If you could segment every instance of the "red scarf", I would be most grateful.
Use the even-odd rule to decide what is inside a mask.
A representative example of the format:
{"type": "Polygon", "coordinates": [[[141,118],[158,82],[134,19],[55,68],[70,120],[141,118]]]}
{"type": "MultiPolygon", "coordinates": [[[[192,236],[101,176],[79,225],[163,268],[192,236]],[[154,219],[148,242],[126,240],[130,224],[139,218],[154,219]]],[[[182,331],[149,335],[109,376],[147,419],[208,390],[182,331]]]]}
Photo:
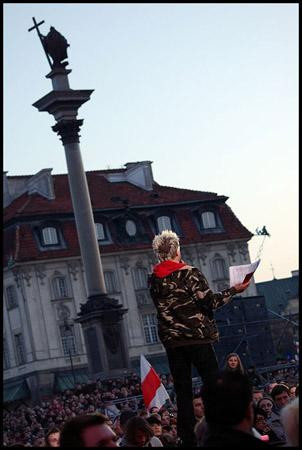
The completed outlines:
{"type": "Polygon", "coordinates": [[[183,267],[187,265],[186,263],[181,263],[170,260],[166,260],[154,266],[153,271],[156,277],[163,278],[169,275],[175,271],[179,270],[183,267]]]}

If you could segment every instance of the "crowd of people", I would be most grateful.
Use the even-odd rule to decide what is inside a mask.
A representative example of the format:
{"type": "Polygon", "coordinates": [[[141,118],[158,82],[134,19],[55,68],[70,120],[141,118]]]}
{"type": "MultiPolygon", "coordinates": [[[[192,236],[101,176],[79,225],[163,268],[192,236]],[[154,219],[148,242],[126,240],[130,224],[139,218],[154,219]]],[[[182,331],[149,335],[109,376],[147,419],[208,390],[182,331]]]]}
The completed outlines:
{"type": "MultiPolygon", "coordinates": [[[[106,380],[77,385],[75,389],[66,391],[36,405],[21,404],[15,409],[4,409],[4,446],[63,447],[115,446],[136,447],[152,446],[175,447],[179,446],[179,439],[177,431],[177,409],[172,375],[163,373],[160,378],[170,395],[171,401],[161,408],[146,409],[142,395],[140,378],[135,372],[131,375],[123,378],[106,380]]],[[[225,423],[222,417],[215,418],[217,412],[213,406],[223,402],[225,418],[237,417],[236,406],[244,405],[244,398],[248,396],[248,387],[244,384],[246,379],[251,387],[251,395],[253,410],[250,417],[241,419],[245,421],[252,420],[252,431],[257,441],[273,446],[282,446],[289,443],[295,447],[297,443],[298,417],[297,413],[299,389],[296,369],[281,369],[270,374],[265,385],[254,369],[245,370],[238,355],[233,353],[227,356],[225,365],[221,373],[233,378],[224,380],[227,393],[222,391],[220,400],[217,386],[208,386],[206,391],[198,386],[192,392],[192,400],[196,424],[194,431],[197,446],[219,445],[223,435],[224,444],[234,439],[233,433],[220,431],[229,427],[234,428],[233,424],[225,423]],[[236,376],[242,376],[243,379],[236,380],[236,376]]],[[[243,443],[241,434],[235,438],[243,443]]]]}

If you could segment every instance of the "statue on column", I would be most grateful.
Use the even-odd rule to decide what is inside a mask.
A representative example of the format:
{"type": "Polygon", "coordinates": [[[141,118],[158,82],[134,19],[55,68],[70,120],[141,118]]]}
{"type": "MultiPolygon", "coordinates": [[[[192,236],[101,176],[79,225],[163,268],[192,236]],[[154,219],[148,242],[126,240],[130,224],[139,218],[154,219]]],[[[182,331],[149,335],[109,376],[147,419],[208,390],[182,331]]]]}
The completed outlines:
{"type": "Polygon", "coordinates": [[[64,61],[67,57],[67,49],[70,45],[67,42],[66,38],[57,31],[54,27],[50,27],[49,33],[45,36],[41,35],[42,39],[43,46],[46,53],[51,57],[53,61],[52,66],[53,69],[58,68],[63,68],[68,65],[68,61],[64,61]]]}

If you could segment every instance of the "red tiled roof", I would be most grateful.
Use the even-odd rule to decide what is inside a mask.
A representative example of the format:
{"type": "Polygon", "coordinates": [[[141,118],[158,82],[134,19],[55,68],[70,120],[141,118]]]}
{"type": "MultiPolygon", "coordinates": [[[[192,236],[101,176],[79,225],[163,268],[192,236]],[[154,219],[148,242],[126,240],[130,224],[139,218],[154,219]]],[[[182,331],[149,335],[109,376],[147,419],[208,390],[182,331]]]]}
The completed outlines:
{"type": "MultiPolygon", "coordinates": [[[[225,202],[227,197],[210,192],[204,192],[159,185],[155,183],[152,191],[147,191],[128,182],[110,183],[103,175],[105,171],[86,172],[93,210],[105,210],[122,209],[126,207],[122,200],[128,200],[127,207],[159,206],[170,205],[172,210],[174,205],[179,205],[175,211],[183,236],[181,240],[183,245],[201,242],[218,241],[232,239],[249,239],[253,236],[240,222],[225,202]],[[222,221],[225,232],[201,234],[192,218],[192,214],[188,203],[196,201],[213,201],[222,221]]],[[[37,216],[73,213],[67,174],[63,175],[53,175],[55,199],[51,200],[37,194],[29,195],[25,193],[11,203],[4,211],[4,223],[11,223],[14,218],[20,225],[20,233],[17,257],[18,261],[43,260],[53,258],[63,258],[75,256],[79,256],[80,250],[74,221],[70,220],[63,221],[62,230],[67,249],[40,251],[34,238],[30,224],[19,222],[18,219],[31,219],[37,216]]],[[[145,230],[151,242],[147,243],[139,243],[119,244],[112,230],[113,244],[100,246],[102,253],[151,248],[153,233],[146,220],[145,230]]],[[[10,254],[15,255],[16,250],[14,227],[10,226],[4,233],[4,252],[5,264],[10,254]]],[[[116,169],[122,171],[125,169],[116,169]]]]}

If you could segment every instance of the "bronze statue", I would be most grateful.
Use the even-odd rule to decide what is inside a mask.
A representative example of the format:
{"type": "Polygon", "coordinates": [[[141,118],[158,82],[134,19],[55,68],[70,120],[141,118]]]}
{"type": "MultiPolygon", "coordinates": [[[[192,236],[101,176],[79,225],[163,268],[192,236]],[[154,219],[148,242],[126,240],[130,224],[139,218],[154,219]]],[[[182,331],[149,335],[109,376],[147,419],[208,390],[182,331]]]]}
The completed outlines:
{"type": "Polygon", "coordinates": [[[41,35],[42,39],[42,43],[45,51],[48,56],[49,54],[53,61],[52,66],[53,70],[55,68],[64,67],[68,65],[68,61],[64,61],[67,57],[67,49],[69,46],[65,37],[58,32],[54,27],[50,27],[49,33],[45,36],[41,35]]]}

